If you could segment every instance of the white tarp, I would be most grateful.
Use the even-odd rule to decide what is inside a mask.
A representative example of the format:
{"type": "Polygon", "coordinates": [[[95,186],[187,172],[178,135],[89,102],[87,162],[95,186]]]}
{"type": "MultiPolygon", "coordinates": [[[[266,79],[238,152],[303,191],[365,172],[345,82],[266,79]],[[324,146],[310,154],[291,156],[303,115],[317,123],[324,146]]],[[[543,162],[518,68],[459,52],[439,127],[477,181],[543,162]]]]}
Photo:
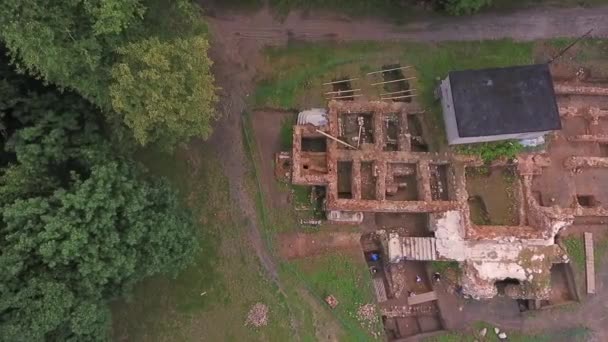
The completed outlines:
{"type": "Polygon", "coordinates": [[[315,126],[323,126],[328,124],[327,113],[326,109],[322,108],[313,108],[311,109],[303,111],[298,114],[297,123],[298,125],[302,125],[311,124],[315,126]]]}

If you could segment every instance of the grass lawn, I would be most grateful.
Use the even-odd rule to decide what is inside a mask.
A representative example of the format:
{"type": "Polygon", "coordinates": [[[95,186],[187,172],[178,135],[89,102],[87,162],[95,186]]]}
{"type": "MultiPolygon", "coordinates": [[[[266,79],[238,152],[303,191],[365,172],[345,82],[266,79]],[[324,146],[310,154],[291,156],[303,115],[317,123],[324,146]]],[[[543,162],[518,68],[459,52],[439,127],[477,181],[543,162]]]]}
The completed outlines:
{"type": "Polygon", "coordinates": [[[374,304],[373,291],[371,287],[370,275],[367,265],[363,259],[361,252],[357,251],[353,253],[335,253],[296,260],[292,264],[294,271],[298,272],[302,278],[306,279],[314,293],[322,298],[332,295],[338,300],[339,304],[333,311],[336,316],[340,319],[352,337],[358,340],[366,340],[376,336],[381,336],[382,328],[380,320],[369,322],[360,322],[357,316],[357,312],[362,305],[369,304],[374,304]]]}
{"type": "Polygon", "coordinates": [[[152,149],[139,154],[139,159],[154,173],[168,178],[180,191],[182,196],[199,218],[201,251],[194,265],[181,273],[175,280],[162,277],[154,277],[146,280],[137,286],[130,301],[113,304],[114,336],[116,340],[142,341],[166,340],[191,341],[286,341],[292,339],[291,314],[285,300],[273,284],[266,280],[261,271],[257,257],[248,242],[244,224],[240,220],[238,213],[229,200],[228,183],[211,151],[182,151],[175,156],[168,156],[152,149]],[[243,326],[249,310],[258,301],[269,306],[269,326],[257,329],[243,326]]]}
{"type": "Polygon", "coordinates": [[[570,259],[577,269],[584,270],[585,266],[585,259],[586,261],[584,243],[582,238],[578,236],[569,236],[564,238],[563,242],[566,248],[567,253],[570,259]]]}

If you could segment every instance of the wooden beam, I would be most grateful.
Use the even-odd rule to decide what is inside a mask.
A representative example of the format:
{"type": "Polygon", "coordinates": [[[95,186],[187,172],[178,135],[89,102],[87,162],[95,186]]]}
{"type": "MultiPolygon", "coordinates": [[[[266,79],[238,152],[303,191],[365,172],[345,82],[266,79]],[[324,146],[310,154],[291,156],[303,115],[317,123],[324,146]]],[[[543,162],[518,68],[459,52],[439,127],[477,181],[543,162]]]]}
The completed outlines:
{"type": "Polygon", "coordinates": [[[400,96],[392,97],[384,97],[380,99],[382,100],[386,100],[401,99],[414,97],[419,95],[417,94],[413,94],[411,95],[400,96]]]}
{"type": "Polygon", "coordinates": [[[352,148],[356,150],[357,148],[349,144],[322,131],[318,129],[315,131],[323,135],[328,138],[333,140],[348,147],[352,148]]]}
{"type": "Polygon", "coordinates": [[[432,292],[429,292],[418,294],[417,295],[408,297],[408,305],[411,305],[410,306],[424,303],[437,300],[437,296],[435,292],[431,291],[432,292]]]}
{"type": "Polygon", "coordinates": [[[401,67],[389,69],[381,70],[367,73],[367,75],[370,75],[380,73],[388,72],[396,70],[402,70],[412,68],[412,66],[404,66],[406,67],[401,67]]]}
{"type": "Polygon", "coordinates": [[[594,265],[595,267],[594,258],[594,249],[593,242],[592,233],[586,232],[584,234],[584,241],[586,260],[586,276],[587,294],[595,294],[595,272],[594,265]]]}
{"type": "Polygon", "coordinates": [[[329,85],[343,83],[352,81],[360,79],[358,78],[351,78],[353,79],[349,79],[336,81],[331,82],[323,83],[323,85],[329,85]]]}
{"type": "Polygon", "coordinates": [[[413,88],[412,89],[404,90],[393,92],[385,93],[379,95],[381,96],[390,95],[402,93],[414,91],[417,91],[417,89],[413,88]]]}
{"type": "Polygon", "coordinates": [[[351,92],[359,91],[362,89],[358,88],[357,89],[347,90],[343,90],[335,91],[325,92],[325,95],[332,94],[337,94],[351,92]]]}
{"type": "Polygon", "coordinates": [[[334,97],[326,98],[326,100],[337,99],[339,99],[350,98],[363,96],[360,94],[352,94],[354,95],[342,96],[338,96],[334,97]]]}
{"type": "Polygon", "coordinates": [[[416,79],[416,77],[407,77],[409,78],[404,78],[395,80],[380,82],[376,83],[372,83],[371,86],[380,85],[384,84],[397,82],[411,80],[416,79]]]}

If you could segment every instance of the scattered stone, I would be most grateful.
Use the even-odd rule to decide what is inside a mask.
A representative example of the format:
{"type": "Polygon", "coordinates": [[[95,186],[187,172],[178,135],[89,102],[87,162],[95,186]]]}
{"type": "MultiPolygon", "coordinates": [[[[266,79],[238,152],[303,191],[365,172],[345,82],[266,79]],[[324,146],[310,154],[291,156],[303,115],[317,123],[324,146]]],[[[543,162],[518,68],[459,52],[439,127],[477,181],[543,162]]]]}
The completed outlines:
{"type": "Polygon", "coordinates": [[[506,339],[507,338],[507,334],[505,332],[501,332],[502,333],[498,334],[498,336],[502,341],[502,339],[506,339]]]}
{"type": "Polygon", "coordinates": [[[325,298],[325,302],[330,306],[330,308],[334,309],[339,303],[337,299],[332,295],[329,295],[325,298]]]}
{"type": "Polygon", "coordinates": [[[246,326],[260,327],[268,325],[268,308],[265,304],[261,303],[256,303],[250,310],[248,314],[247,319],[245,323],[246,326]]]}
{"type": "Polygon", "coordinates": [[[362,327],[363,327],[374,335],[377,339],[380,335],[375,328],[379,321],[379,316],[377,312],[376,308],[374,304],[366,304],[360,306],[357,311],[356,315],[358,320],[362,327]]]}
{"type": "Polygon", "coordinates": [[[487,333],[487,328],[482,328],[484,329],[481,329],[480,333],[479,333],[481,337],[485,337],[487,333]]]}
{"type": "Polygon", "coordinates": [[[368,322],[377,320],[377,315],[375,307],[373,304],[366,304],[361,306],[360,306],[357,312],[357,317],[359,321],[366,321],[368,322]]]}
{"type": "Polygon", "coordinates": [[[495,334],[498,335],[500,333],[500,329],[496,327],[494,329],[495,334]]]}

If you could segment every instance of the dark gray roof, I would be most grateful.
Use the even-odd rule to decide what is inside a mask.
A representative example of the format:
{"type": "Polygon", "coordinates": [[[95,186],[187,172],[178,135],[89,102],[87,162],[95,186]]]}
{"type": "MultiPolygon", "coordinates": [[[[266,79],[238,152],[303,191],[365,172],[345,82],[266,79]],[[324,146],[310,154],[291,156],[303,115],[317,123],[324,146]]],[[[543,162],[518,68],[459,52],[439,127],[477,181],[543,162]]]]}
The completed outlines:
{"type": "Polygon", "coordinates": [[[551,75],[547,64],[532,65],[449,72],[449,77],[453,99],[456,119],[460,137],[471,137],[555,130],[560,129],[561,125],[551,75]]]}

